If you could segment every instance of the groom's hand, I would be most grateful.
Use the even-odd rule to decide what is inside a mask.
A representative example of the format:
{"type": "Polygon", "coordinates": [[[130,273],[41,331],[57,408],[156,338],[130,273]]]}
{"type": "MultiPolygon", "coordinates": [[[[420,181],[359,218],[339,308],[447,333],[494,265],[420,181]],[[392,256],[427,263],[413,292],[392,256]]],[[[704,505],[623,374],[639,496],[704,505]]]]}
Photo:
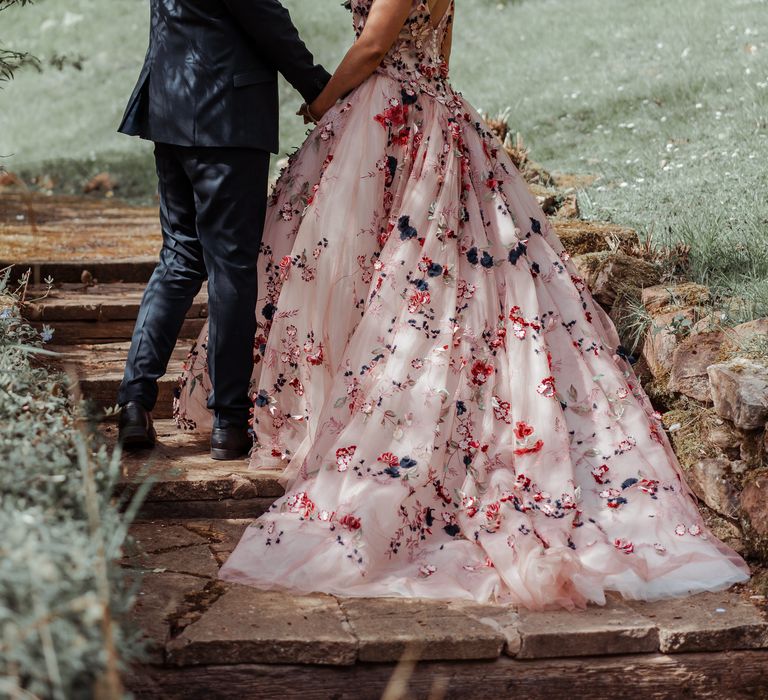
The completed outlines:
{"type": "Polygon", "coordinates": [[[311,123],[315,123],[315,121],[310,114],[308,105],[305,103],[303,103],[300,108],[297,112],[297,116],[303,117],[304,123],[306,125],[311,123]]]}

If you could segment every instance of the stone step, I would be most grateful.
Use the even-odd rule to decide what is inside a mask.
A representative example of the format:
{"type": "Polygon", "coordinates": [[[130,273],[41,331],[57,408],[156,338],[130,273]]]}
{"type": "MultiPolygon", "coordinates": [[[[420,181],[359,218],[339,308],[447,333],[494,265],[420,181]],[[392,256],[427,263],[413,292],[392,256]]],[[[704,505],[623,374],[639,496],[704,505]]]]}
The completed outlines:
{"type": "MultiPolygon", "coordinates": [[[[209,436],[180,431],[172,420],[158,420],[155,424],[158,435],[158,446],[151,452],[125,453],[122,458],[120,492],[127,498],[134,494],[141,484],[149,479],[151,484],[140,511],[140,518],[173,519],[198,518],[239,518],[260,516],[284,491],[278,480],[279,471],[251,471],[247,459],[231,462],[214,461],[210,457],[209,436]]],[[[117,427],[113,424],[106,424],[102,427],[113,445],[116,439],[117,427]]]]}
{"type": "Polygon", "coordinates": [[[157,254],[120,259],[94,260],[75,258],[64,261],[41,259],[26,260],[21,262],[7,259],[0,259],[0,269],[11,267],[11,279],[16,280],[28,271],[31,273],[30,278],[34,284],[42,284],[47,278],[52,278],[56,284],[67,283],[76,284],[80,282],[84,275],[101,283],[147,283],[157,263],[157,254]]]}
{"type": "Polygon", "coordinates": [[[39,284],[50,275],[56,283],[79,283],[84,271],[100,282],[146,282],[154,269],[161,241],[157,207],[138,207],[112,199],[44,195],[24,192],[4,192],[0,200],[0,267],[13,266],[12,278],[16,279],[27,270],[32,270],[32,281],[39,284]]]}
{"type": "Polygon", "coordinates": [[[400,694],[389,697],[426,697],[434,683],[444,683],[443,692],[429,697],[464,697],[472,684],[501,697],[512,697],[511,689],[528,691],[523,697],[551,698],[554,687],[573,696],[607,698],[626,685],[628,667],[638,697],[705,697],[765,697],[753,694],[757,688],[768,689],[768,622],[747,594],[735,591],[700,594],[686,599],[647,603],[625,601],[612,594],[605,606],[590,606],[584,611],[532,612],[507,606],[395,598],[385,599],[340,598],[324,595],[292,595],[221,582],[216,574],[251,521],[210,519],[140,522],[130,528],[137,548],[128,552],[123,564],[128,570],[145,572],[133,617],[148,636],[152,661],[132,675],[127,685],[140,697],[203,697],[216,679],[225,681],[214,697],[235,698],[247,688],[248,697],[271,697],[280,680],[292,679],[280,697],[349,697],[350,682],[361,690],[354,697],[381,697],[396,668],[403,672],[405,687],[412,683],[415,695],[400,694]],[[710,683],[716,694],[696,695],[710,683]]]}
{"type": "MultiPolygon", "coordinates": [[[[112,342],[114,343],[52,346],[47,348],[58,354],[53,363],[65,368],[71,368],[79,378],[80,388],[84,397],[91,400],[99,410],[116,406],[118,388],[122,380],[126,360],[130,346],[130,342],[112,342]]],[[[172,418],[172,404],[174,391],[192,342],[182,340],[175,349],[166,375],[159,380],[159,396],[153,415],[158,419],[172,418]]]]}
{"type": "MultiPolygon", "coordinates": [[[[24,316],[36,327],[51,326],[54,331],[54,341],[57,345],[110,343],[129,340],[132,335],[145,285],[141,284],[111,283],[87,287],[81,284],[64,284],[47,291],[45,287],[36,286],[29,289],[27,295],[28,301],[24,307],[24,316]]],[[[202,329],[208,314],[207,291],[201,290],[189,311],[180,336],[184,339],[196,338],[202,329]]]]}

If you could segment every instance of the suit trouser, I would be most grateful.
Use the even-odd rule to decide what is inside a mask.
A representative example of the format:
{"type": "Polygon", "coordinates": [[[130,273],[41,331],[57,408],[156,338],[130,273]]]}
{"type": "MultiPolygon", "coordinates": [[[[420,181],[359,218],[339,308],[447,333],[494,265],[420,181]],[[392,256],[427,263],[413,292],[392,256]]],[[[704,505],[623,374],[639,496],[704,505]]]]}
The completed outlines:
{"type": "Polygon", "coordinates": [[[154,149],[159,182],[160,212],[163,241],[160,259],[144,293],[118,398],[120,406],[135,400],[151,411],[158,398],[157,380],[164,375],[187,313],[207,276],[209,299],[208,369],[213,388],[207,406],[215,412],[215,426],[242,425],[247,421],[251,405],[248,390],[253,368],[253,352],[257,290],[257,262],[264,225],[270,153],[256,149],[177,146],[157,143],[154,149]]]}

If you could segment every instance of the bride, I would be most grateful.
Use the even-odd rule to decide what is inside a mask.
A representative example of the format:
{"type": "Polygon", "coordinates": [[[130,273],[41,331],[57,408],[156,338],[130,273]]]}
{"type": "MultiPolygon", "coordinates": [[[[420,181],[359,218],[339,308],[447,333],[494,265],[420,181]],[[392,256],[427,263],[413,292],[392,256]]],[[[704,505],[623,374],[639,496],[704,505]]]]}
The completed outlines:
{"type": "MultiPolygon", "coordinates": [[[[221,572],[221,578],[262,588],[356,596],[397,596],[506,602],[534,609],[602,604],[609,589],[635,599],[656,599],[720,589],[750,577],[745,562],[706,529],[659,419],[627,361],[611,321],[597,305],[520,174],[476,111],[451,86],[448,75],[455,0],[350,0],[357,39],[323,93],[302,112],[318,124],[282,174],[271,197],[261,255],[253,421],[257,442],[251,457],[253,468],[284,468],[286,495],[249,527],[221,572]]],[[[204,331],[183,376],[176,419],[191,430],[209,424],[204,331]]]]}

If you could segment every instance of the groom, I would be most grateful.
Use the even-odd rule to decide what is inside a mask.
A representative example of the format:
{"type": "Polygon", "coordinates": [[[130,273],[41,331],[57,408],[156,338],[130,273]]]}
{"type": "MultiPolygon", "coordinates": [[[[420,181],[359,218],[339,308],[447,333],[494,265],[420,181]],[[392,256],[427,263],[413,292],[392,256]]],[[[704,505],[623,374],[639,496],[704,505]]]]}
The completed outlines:
{"type": "Polygon", "coordinates": [[[264,224],[270,152],[278,151],[278,70],[301,93],[307,104],[314,100],[330,78],[304,45],[286,10],[278,0],[151,0],[151,39],[144,66],[119,130],[155,142],[163,244],[159,261],[143,297],[118,398],[121,409],[118,437],[126,449],[152,447],[157,439],[150,414],[158,397],[157,380],[164,374],[187,312],[204,280],[208,279],[210,329],[207,350],[212,388],[208,405],[215,413],[210,455],[215,459],[237,459],[247,454],[252,444],[248,429],[257,289],[257,261],[264,224]]]}

